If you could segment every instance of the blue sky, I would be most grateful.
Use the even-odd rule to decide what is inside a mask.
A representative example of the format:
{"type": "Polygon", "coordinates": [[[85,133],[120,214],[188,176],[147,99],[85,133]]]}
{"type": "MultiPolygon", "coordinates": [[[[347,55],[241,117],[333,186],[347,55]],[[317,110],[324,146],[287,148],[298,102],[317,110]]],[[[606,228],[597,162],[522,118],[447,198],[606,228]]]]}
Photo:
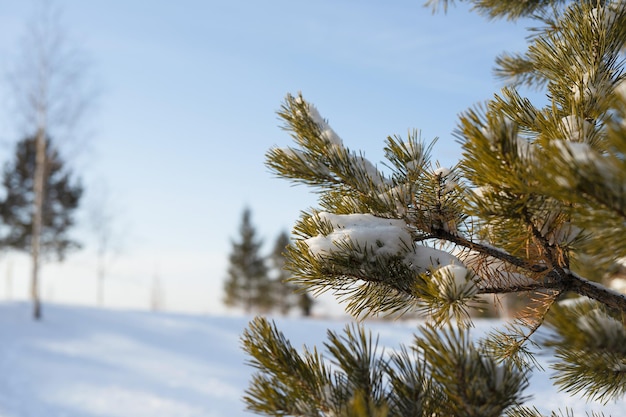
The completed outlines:
{"type": "MultiPolygon", "coordinates": [[[[433,156],[449,167],[460,158],[460,148],[452,134],[460,112],[493,96],[502,84],[491,75],[495,56],[504,51],[524,50],[524,24],[487,20],[470,12],[461,4],[435,16],[418,0],[389,2],[346,0],[322,0],[314,2],[278,0],[181,1],[57,0],[71,42],[81,48],[91,63],[88,69],[101,92],[87,123],[92,131],[86,149],[70,161],[86,183],[85,207],[97,201],[96,184],[106,184],[117,219],[122,250],[109,265],[106,305],[143,308],[148,305],[150,284],[156,275],[164,289],[167,307],[178,310],[218,311],[231,239],[235,238],[244,206],[250,206],[258,233],[265,238],[267,252],[280,231],[290,229],[302,210],[315,204],[315,197],[304,188],[273,177],[264,165],[264,154],[270,147],[290,145],[289,135],[280,129],[276,113],[286,93],[301,93],[315,105],[350,149],[361,149],[370,160],[380,163],[385,136],[421,129],[424,138],[440,137],[433,156]]],[[[95,303],[95,275],[94,246],[84,226],[76,232],[86,248],[70,256],[64,264],[47,264],[43,271],[43,296],[56,301],[95,303]]],[[[36,2],[0,0],[0,69],[5,72],[16,55],[20,37],[36,2]]],[[[0,258],[0,271],[12,264],[13,297],[25,297],[28,268],[22,257],[11,255],[0,258]]],[[[0,115],[0,139],[3,164],[19,136],[6,105],[0,115]]],[[[8,88],[0,82],[0,94],[6,97],[8,88]]]]}

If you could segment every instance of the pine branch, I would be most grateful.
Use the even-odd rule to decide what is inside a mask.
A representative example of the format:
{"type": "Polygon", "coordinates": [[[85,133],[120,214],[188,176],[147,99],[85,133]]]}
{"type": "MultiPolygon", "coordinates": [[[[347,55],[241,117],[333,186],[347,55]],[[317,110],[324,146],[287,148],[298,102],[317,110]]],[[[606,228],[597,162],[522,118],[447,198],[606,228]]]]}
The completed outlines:
{"type": "Polygon", "coordinates": [[[566,282],[565,289],[587,297],[600,302],[610,308],[622,313],[626,313],[626,296],[610,289],[600,284],[580,276],[573,272],[568,271],[566,277],[566,282]]]}
{"type": "MultiPolygon", "coordinates": [[[[626,9],[621,2],[586,1],[548,0],[466,0],[474,9],[488,16],[512,19],[530,15],[545,26],[533,30],[526,53],[500,56],[498,74],[512,79],[513,84],[546,87],[549,104],[539,109],[512,88],[506,88],[481,111],[469,111],[461,117],[458,138],[463,144],[463,161],[451,170],[431,167],[427,148],[415,132],[405,141],[389,137],[384,153],[391,173],[388,177],[360,153],[351,152],[314,107],[299,97],[288,96],[279,114],[299,148],[273,149],[268,154],[268,166],[280,176],[307,184],[320,193],[320,209],[305,213],[295,229],[297,240],[288,265],[296,281],[319,292],[329,289],[348,300],[348,311],[353,314],[425,310],[434,322],[414,345],[415,358],[404,353],[391,360],[378,360],[366,335],[348,329],[344,338],[329,334],[330,344],[326,345],[339,371],[330,376],[315,352],[290,360],[296,353],[274,329],[254,323],[246,345],[259,372],[249,393],[248,404],[261,407],[264,395],[270,399],[266,412],[312,415],[321,412],[347,416],[444,415],[542,416],[537,410],[521,407],[520,388],[529,383],[522,373],[535,363],[529,347],[539,347],[538,331],[545,321],[554,324],[556,358],[557,385],[572,393],[580,392],[592,399],[608,400],[626,394],[626,297],[593,281],[611,271],[605,265],[626,256],[623,237],[625,213],[624,172],[624,100],[613,97],[626,94],[623,70],[626,39],[626,9]],[[441,326],[454,321],[460,329],[467,314],[466,307],[481,294],[500,294],[526,292],[536,296],[507,332],[494,333],[479,349],[467,342],[466,333],[441,326]],[[569,301],[559,302],[568,293],[580,295],[575,303],[585,303],[584,309],[562,314],[569,301]],[[325,379],[323,384],[312,383],[290,392],[295,368],[302,379],[325,379]],[[286,403],[309,407],[287,409],[286,403]],[[411,399],[393,397],[398,393],[411,399]]],[[[454,0],[429,0],[427,5],[445,7],[454,0]]]]}
{"type": "Polygon", "coordinates": [[[547,80],[537,72],[532,61],[526,57],[519,54],[502,54],[496,58],[496,67],[494,71],[495,76],[505,82],[512,87],[525,86],[539,89],[545,86],[547,80]]]}
{"type": "Polygon", "coordinates": [[[512,324],[506,324],[507,331],[493,331],[482,343],[488,351],[497,357],[511,360],[521,369],[529,369],[531,364],[540,369],[542,369],[541,365],[537,362],[533,354],[526,345],[530,344],[538,348],[538,343],[531,339],[538,331],[545,321],[548,312],[561,293],[557,291],[539,291],[534,293],[533,302],[529,303],[519,315],[512,324]]]}
{"type": "Polygon", "coordinates": [[[548,267],[544,265],[533,264],[519,257],[510,254],[504,251],[489,245],[472,241],[458,234],[451,233],[443,229],[437,229],[430,232],[439,239],[442,239],[460,246],[503,261],[534,274],[540,274],[548,271],[548,267]]]}
{"type": "Polygon", "coordinates": [[[467,332],[462,330],[456,330],[450,327],[439,329],[432,327],[424,327],[422,331],[422,336],[416,338],[416,344],[424,354],[425,359],[434,380],[440,384],[454,407],[452,415],[474,416],[476,417],[499,416],[507,409],[523,402],[524,398],[521,393],[528,385],[526,372],[513,366],[511,361],[506,360],[499,363],[472,343],[467,332]]]}
{"type": "MultiPolygon", "coordinates": [[[[544,9],[566,3],[569,0],[474,0],[456,0],[459,2],[464,2],[471,3],[473,9],[490,18],[506,18],[509,20],[516,20],[522,17],[526,17],[540,12],[544,9]]],[[[454,5],[455,0],[428,0],[425,4],[426,7],[430,7],[434,13],[442,9],[445,13],[449,5],[454,5]]]]}
{"type": "Polygon", "coordinates": [[[518,285],[492,286],[480,287],[478,291],[479,294],[504,294],[511,293],[534,292],[542,290],[563,290],[564,285],[558,282],[541,281],[539,282],[531,283],[523,285],[518,285]]]}
{"type": "Polygon", "coordinates": [[[569,270],[551,270],[545,265],[533,264],[519,257],[514,256],[491,246],[475,242],[458,235],[453,234],[441,229],[432,232],[437,237],[474,251],[506,262],[534,274],[539,274],[543,273],[546,279],[535,284],[506,286],[504,287],[480,288],[479,293],[499,293],[529,291],[542,288],[566,291],[571,291],[603,303],[613,309],[621,312],[626,313],[626,296],[580,276],[569,270]]]}
{"type": "Polygon", "coordinates": [[[605,403],[613,399],[623,396],[626,392],[626,331],[621,315],[607,309],[600,303],[586,299],[579,299],[558,303],[548,318],[548,323],[552,330],[547,336],[545,345],[554,349],[557,360],[551,367],[558,372],[553,378],[561,389],[573,394],[581,393],[586,398],[605,403]]]}

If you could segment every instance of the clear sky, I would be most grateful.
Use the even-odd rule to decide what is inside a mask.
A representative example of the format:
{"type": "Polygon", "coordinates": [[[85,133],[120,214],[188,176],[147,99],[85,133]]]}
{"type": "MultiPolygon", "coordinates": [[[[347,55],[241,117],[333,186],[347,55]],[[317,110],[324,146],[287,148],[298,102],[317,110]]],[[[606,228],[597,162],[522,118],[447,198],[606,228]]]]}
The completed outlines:
{"type": "MultiPolygon", "coordinates": [[[[115,211],[120,250],[108,267],[105,305],[146,309],[149,303],[151,282],[158,277],[168,309],[188,311],[219,311],[231,239],[235,238],[244,206],[252,209],[252,219],[269,252],[279,232],[290,229],[302,210],[315,205],[315,195],[274,177],[264,165],[264,154],[270,147],[290,145],[289,135],[280,129],[276,113],[286,93],[302,92],[307,101],[313,102],[350,149],[361,149],[370,160],[380,163],[385,136],[421,129],[423,138],[440,137],[433,155],[445,166],[451,166],[460,158],[460,148],[452,134],[460,112],[493,96],[502,85],[492,74],[495,56],[504,51],[523,51],[525,42],[524,24],[487,20],[471,12],[462,4],[435,15],[418,0],[379,1],[347,0],[219,0],[142,1],[116,0],[57,0],[70,41],[84,51],[91,64],[88,70],[100,90],[97,105],[87,121],[93,132],[84,151],[69,162],[83,178],[86,190],[85,207],[98,203],[99,184],[105,184],[110,198],[107,205],[115,211]]],[[[44,265],[42,291],[45,299],[96,304],[95,246],[84,224],[75,233],[85,247],[61,264],[51,263],[44,265]]],[[[36,3],[29,1],[0,0],[0,70],[5,71],[17,54],[20,39],[36,3]]],[[[10,290],[2,283],[7,275],[12,276],[11,297],[25,299],[29,268],[23,256],[8,254],[0,258],[0,299],[10,290]]],[[[0,115],[0,163],[8,159],[18,135],[9,109],[4,106],[0,115]]],[[[1,104],[9,92],[2,76],[0,86],[1,104]]]]}

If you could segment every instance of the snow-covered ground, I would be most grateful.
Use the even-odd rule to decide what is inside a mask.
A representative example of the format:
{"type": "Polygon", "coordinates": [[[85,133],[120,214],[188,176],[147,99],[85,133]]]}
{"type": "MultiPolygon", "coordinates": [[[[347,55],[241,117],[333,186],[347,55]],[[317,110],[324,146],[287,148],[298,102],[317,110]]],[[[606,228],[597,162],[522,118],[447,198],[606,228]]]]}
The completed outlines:
{"type": "MultiPolygon", "coordinates": [[[[31,320],[29,304],[20,302],[0,303],[0,417],[123,417],[247,416],[241,397],[247,386],[251,368],[246,366],[239,338],[248,321],[249,317],[215,316],[198,316],[177,314],[102,310],[76,306],[44,305],[44,321],[36,323],[31,320]]],[[[606,406],[587,404],[579,398],[572,399],[552,388],[547,374],[535,374],[527,393],[534,397],[530,402],[542,410],[573,407],[581,417],[585,410],[603,411],[616,417],[626,414],[626,402],[612,403],[606,406]]],[[[277,324],[295,346],[320,344],[325,338],[327,327],[339,331],[346,325],[343,321],[276,318],[277,324]]],[[[411,341],[415,325],[407,322],[386,323],[378,322],[366,325],[380,336],[380,345],[392,348],[411,341]]],[[[479,333],[494,323],[480,320],[476,329],[479,333]]]]}

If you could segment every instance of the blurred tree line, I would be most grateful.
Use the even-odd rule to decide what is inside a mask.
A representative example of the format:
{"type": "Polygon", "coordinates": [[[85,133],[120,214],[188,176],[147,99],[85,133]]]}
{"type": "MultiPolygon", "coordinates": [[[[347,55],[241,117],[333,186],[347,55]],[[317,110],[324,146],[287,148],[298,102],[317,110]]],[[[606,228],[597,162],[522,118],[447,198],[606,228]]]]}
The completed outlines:
{"type": "Polygon", "coordinates": [[[241,307],[247,313],[255,312],[266,313],[274,311],[286,315],[293,309],[299,309],[303,316],[310,316],[313,304],[313,297],[302,288],[290,282],[291,274],[285,267],[286,263],[285,251],[292,244],[288,234],[284,232],[280,233],[276,239],[272,251],[267,255],[263,255],[261,251],[263,241],[257,236],[257,232],[251,220],[251,211],[248,207],[243,212],[238,237],[232,244],[227,275],[224,285],[224,305],[231,307],[241,307]]]}

